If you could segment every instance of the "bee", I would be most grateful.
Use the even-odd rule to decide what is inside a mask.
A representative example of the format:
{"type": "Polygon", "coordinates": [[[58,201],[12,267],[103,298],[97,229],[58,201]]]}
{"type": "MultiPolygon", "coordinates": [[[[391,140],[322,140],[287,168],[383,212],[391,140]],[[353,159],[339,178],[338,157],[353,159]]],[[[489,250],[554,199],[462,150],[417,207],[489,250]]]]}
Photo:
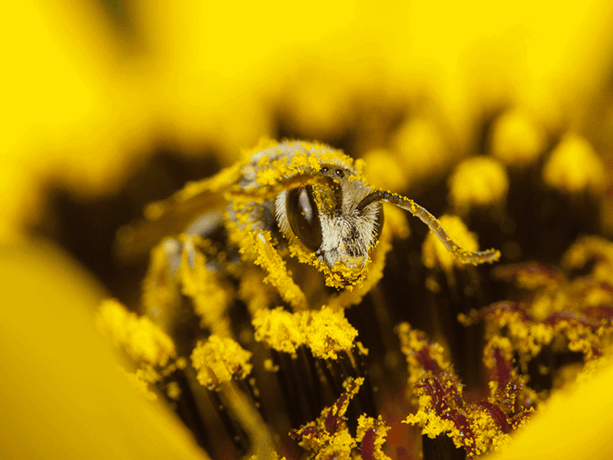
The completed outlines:
{"type": "Polygon", "coordinates": [[[324,274],[326,284],[340,289],[352,288],[366,277],[373,252],[379,243],[384,223],[383,202],[387,202],[409,212],[424,222],[443,244],[464,263],[477,264],[496,261],[501,254],[493,249],[477,252],[465,251],[452,240],[433,215],[410,199],[394,193],[372,187],[365,176],[362,163],[325,144],[300,141],[284,141],[263,146],[250,153],[245,160],[223,170],[211,178],[189,184],[166,200],[151,204],[145,208],[145,220],[121,229],[117,239],[119,251],[124,257],[140,252],[156,244],[162,237],[182,232],[188,236],[206,236],[220,226],[224,226],[228,236],[228,244],[240,250],[242,261],[253,261],[267,272],[267,281],[278,289],[282,297],[291,304],[304,304],[303,296],[291,294],[296,291],[280,252],[286,251],[299,262],[310,265],[324,274]]]}

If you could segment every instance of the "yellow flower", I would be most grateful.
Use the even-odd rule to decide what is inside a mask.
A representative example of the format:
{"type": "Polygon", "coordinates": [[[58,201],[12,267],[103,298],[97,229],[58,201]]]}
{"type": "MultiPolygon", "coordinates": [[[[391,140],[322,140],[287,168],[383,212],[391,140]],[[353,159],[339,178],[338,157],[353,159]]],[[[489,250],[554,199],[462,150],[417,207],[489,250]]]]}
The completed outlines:
{"type": "MultiPolygon", "coordinates": [[[[27,0],[5,6],[1,28],[5,42],[0,157],[0,276],[4,301],[0,311],[0,451],[10,458],[269,458],[332,455],[369,458],[431,457],[436,450],[464,448],[471,457],[500,450],[499,458],[608,458],[609,420],[613,312],[611,246],[613,229],[610,169],[613,113],[608,64],[613,56],[613,5],[605,0],[573,5],[521,1],[496,5],[480,0],[432,5],[427,2],[314,1],[307,8],[274,2],[245,4],[161,1],[82,2],[27,0]],[[495,247],[503,253],[500,267],[461,266],[418,224],[409,229],[399,209],[385,210],[384,230],[368,262],[356,270],[330,272],[309,249],[284,241],[275,228],[255,234],[248,207],[274,193],[287,168],[312,167],[312,155],[264,170],[265,156],[253,168],[264,191],[232,195],[226,185],[241,178],[237,161],[274,144],[268,137],[317,140],[345,150],[361,181],[370,173],[374,184],[414,198],[439,216],[452,211],[462,216],[442,220],[468,249],[495,247]],[[226,239],[215,225],[227,209],[201,222],[205,237],[176,236],[186,226],[174,204],[187,201],[193,213],[210,207],[220,195],[234,204],[239,230],[226,239]],[[142,239],[128,229],[114,235],[149,203],[146,218],[168,217],[142,239]],[[112,258],[114,241],[138,260],[124,266],[112,258]],[[230,165],[211,181],[193,183],[163,202],[188,181],[196,181],[230,165]],[[149,271],[138,257],[153,247],[149,271]]],[[[318,206],[330,204],[316,192],[318,206]]]]}

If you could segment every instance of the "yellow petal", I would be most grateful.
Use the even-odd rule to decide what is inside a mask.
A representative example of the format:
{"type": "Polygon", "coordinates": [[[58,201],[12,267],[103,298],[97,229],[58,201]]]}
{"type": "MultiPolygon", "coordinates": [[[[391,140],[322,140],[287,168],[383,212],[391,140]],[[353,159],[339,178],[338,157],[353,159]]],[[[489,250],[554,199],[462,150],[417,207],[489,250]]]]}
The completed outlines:
{"type": "Polygon", "coordinates": [[[500,460],[522,459],[522,460],[554,458],[568,460],[589,460],[610,459],[613,451],[613,438],[611,434],[613,427],[613,392],[611,392],[611,383],[613,379],[613,365],[609,364],[590,381],[570,391],[555,392],[545,406],[522,431],[518,432],[514,440],[502,454],[492,458],[500,460]]]}
{"type": "Polygon", "coordinates": [[[150,403],[140,396],[118,369],[118,361],[94,327],[94,310],[100,299],[100,291],[76,264],[51,246],[31,243],[28,247],[0,246],[0,278],[2,285],[2,305],[0,309],[0,414],[0,451],[3,457],[17,460],[39,458],[84,459],[204,459],[209,458],[197,446],[187,431],[170,411],[161,406],[150,403]]]}

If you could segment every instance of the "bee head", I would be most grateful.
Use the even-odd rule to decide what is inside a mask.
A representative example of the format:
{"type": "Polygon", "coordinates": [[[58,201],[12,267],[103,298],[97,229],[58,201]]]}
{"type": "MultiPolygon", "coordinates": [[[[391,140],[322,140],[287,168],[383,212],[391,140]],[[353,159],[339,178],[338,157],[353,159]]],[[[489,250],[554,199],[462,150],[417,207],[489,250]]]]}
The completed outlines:
{"type": "Polygon", "coordinates": [[[315,185],[305,185],[280,193],[276,200],[277,219],[283,233],[290,241],[295,238],[333,271],[337,268],[361,270],[368,260],[370,251],[377,243],[383,224],[383,209],[380,201],[362,202],[370,193],[369,186],[352,176],[348,170],[336,165],[323,165],[319,173],[332,179],[331,186],[315,185]]]}

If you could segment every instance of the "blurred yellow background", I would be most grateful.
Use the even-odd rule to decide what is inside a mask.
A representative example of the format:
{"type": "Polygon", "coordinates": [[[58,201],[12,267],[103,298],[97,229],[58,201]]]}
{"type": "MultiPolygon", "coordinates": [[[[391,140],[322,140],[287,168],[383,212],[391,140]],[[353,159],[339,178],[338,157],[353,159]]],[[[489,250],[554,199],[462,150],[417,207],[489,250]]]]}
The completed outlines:
{"type": "Polygon", "coordinates": [[[502,107],[517,107],[548,129],[568,128],[583,129],[595,103],[609,93],[613,48],[613,3],[604,0],[588,2],[480,1],[452,2],[363,1],[313,2],[303,6],[278,2],[122,1],[47,2],[33,0],[9,3],[1,21],[4,47],[2,146],[0,194],[3,198],[0,231],[3,238],[14,236],[16,230],[37,216],[39,183],[53,180],[80,195],[109,193],[120,185],[133,161],[146,155],[160,142],[170,143],[186,154],[197,154],[210,145],[222,152],[225,164],[233,161],[241,148],[252,146],[263,134],[277,136],[279,117],[307,138],[332,139],[355,120],[395,106],[437,116],[456,152],[470,150],[476,138],[476,120],[502,107]]]}

